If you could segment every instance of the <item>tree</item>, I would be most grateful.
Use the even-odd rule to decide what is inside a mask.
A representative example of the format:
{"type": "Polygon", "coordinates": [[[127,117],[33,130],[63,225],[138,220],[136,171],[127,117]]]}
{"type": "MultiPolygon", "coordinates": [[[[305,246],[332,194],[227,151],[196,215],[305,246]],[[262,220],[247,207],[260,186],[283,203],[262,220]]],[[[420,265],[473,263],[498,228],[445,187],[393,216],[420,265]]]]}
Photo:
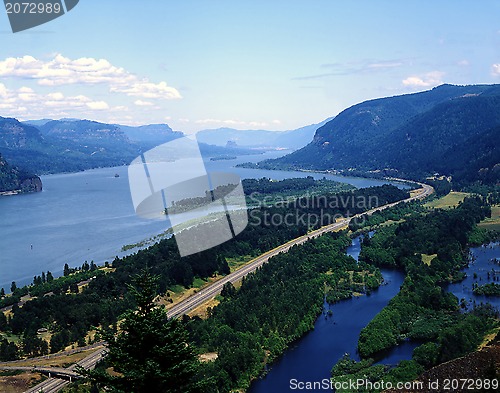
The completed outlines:
{"type": "Polygon", "coordinates": [[[5,295],[5,291],[3,287],[0,289],[0,297],[4,297],[5,295]]]}
{"type": "Polygon", "coordinates": [[[46,280],[49,283],[53,281],[54,279],[54,278],[51,272],[49,271],[47,271],[46,280]]]}
{"type": "Polygon", "coordinates": [[[68,264],[66,263],[64,266],[64,273],[63,271],[64,276],[68,276],[71,272],[68,264]]]}
{"type": "Polygon", "coordinates": [[[17,287],[16,283],[14,280],[11,285],[11,292],[14,293],[16,291],[17,287]]]}
{"type": "Polygon", "coordinates": [[[107,366],[111,366],[120,376],[112,376],[102,369],[98,368],[93,371],[83,371],[90,379],[100,387],[115,393],[129,392],[142,393],[156,392],[185,393],[206,392],[205,384],[196,380],[199,363],[188,341],[187,332],[179,320],[169,319],[163,306],[156,306],[154,300],[157,294],[157,284],[159,276],[152,276],[148,271],[144,271],[133,279],[135,286],[128,287],[136,300],[137,308],[125,314],[125,318],[120,325],[120,333],[115,336],[109,332],[101,332],[107,342],[108,354],[105,360],[107,366]]]}
{"type": "Polygon", "coordinates": [[[222,296],[226,299],[228,299],[233,298],[236,294],[237,291],[236,290],[234,286],[231,282],[227,282],[229,283],[224,284],[223,288],[221,292],[221,296],[222,296]]]}

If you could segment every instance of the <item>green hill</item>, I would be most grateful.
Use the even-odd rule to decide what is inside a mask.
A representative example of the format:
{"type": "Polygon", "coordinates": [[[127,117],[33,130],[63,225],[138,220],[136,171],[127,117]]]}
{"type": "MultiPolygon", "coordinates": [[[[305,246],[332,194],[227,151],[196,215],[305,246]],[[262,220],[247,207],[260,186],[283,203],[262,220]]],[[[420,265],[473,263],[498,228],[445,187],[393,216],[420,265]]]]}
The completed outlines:
{"type": "Polygon", "coordinates": [[[50,121],[37,128],[28,124],[24,124],[13,118],[0,118],[0,153],[12,164],[37,174],[76,171],[98,167],[122,165],[127,164],[143,150],[138,143],[129,141],[125,134],[116,126],[107,124],[83,120],[50,121]]]}
{"type": "Polygon", "coordinates": [[[497,146],[500,139],[500,85],[486,85],[464,86],[443,85],[429,91],[368,101],[350,107],[317,130],[313,142],[301,149],[280,159],[262,162],[259,166],[265,168],[298,168],[347,171],[376,171],[397,176],[419,178],[436,172],[453,176],[458,182],[478,180],[489,182],[498,182],[500,157],[497,146]]]}

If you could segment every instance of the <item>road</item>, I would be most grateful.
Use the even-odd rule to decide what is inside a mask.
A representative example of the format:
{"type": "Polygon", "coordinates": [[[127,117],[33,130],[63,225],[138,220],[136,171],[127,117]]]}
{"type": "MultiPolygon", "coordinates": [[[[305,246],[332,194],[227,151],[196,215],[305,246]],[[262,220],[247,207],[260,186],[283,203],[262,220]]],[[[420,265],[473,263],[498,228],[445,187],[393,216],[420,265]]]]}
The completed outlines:
{"type": "MultiPolygon", "coordinates": [[[[263,254],[251,261],[243,267],[208,286],[172,307],[168,312],[169,318],[177,318],[191,311],[217,295],[221,292],[224,285],[229,282],[234,283],[240,280],[245,276],[253,272],[265,263],[272,257],[287,251],[292,247],[303,243],[313,238],[320,236],[325,233],[339,230],[347,227],[351,220],[366,214],[370,215],[378,211],[383,210],[396,205],[402,202],[410,202],[418,199],[422,199],[432,194],[435,190],[430,186],[422,183],[418,183],[421,187],[415,195],[402,201],[391,203],[348,218],[343,219],[333,224],[328,225],[292,240],[278,247],[263,254]]],[[[54,378],[50,378],[25,392],[26,393],[55,393],[71,382],[54,378]]],[[[77,363],[79,365],[86,369],[91,369],[95,367],[96,363],[104,357],[106,349],[102,348],[77,363]]],[[[71,365],[68,370],[73,371],[77,365],[71,365]]],[[[394,179],[396,180],[405,181],[402,179],[394,179]]]]}
{"type": "MultiPolygon", "coordinates": [[[[328,225],[292,240],[272,250],[265,253],[251,261],[245,266],[217,281],[209,286],[202,289],[198,292],[169,309],[168,314],[170,318],[176,318],[191,311],[217,295],[221,292],[224,285],[229,282],[234,283],[240,280],[248,274],[253,272],[265,263],[272,257],[280,253],[288,251],[292,246],[301,244],[311,239],[328,232],[336,231],[348,226],[351,220],[366,214],[370,215],[377,211],[383,210],[396,205],[402,202],[409,202],[427,197],[434,192],[433,188],[426,184],[414,182],[423,187],[413,196],[404,200],[388,204],[348,218],[343,219],[333,224],[328,225]]],[[[404,179],[393,179],[395,180],[404,181],[404,179]]]]}
{"type": "Polygon", "coordinates": [[[14,365],[18,363],[27,363],[28,361],[32,364],[62,357],[82,352],[100,347],[102,347],[105,342],[100,340],[99,342],[86,346],[68,350],[52,354],[26,359],[22,359],[4,362],[0,362],[0,368],[3,366],[10,366],[14,365]]]}
{"type": "Polygon", "coordinates": [[[80,374],[66,368],[59,367],[55,367],[23,366],[0,366],[0,370],[13,371],[29,371],[43,374],[48,375],[50,378],[52,375],[59,378],[71,380],[81,378],[80,374]]]}
{"type": "MultiPolygon", "coordinates": [[[[57,378],[51,377],[50,378],[28,390],[24,393],[37,393],[41,392],[46,393],[55,393],[71,382],[71,381],[57,378]]],[[[94,368],[97,363],[105,356],[106,348],[101,348],[96,351],[88,356],[77,363],[65,369],[68,376],[71,373],[72,376],[74,374],[79,375],[75,370],[78,365],[88,370],[94,368]]],[[[32,366],[29,370],[33,370],[32,366]]]]}

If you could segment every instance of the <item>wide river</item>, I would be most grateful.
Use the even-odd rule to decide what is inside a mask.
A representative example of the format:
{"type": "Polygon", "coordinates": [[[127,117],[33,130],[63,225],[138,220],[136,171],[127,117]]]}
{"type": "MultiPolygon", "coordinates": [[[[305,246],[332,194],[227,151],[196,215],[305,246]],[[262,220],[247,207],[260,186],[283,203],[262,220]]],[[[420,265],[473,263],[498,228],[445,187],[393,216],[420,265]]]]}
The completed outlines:
{"type": "MultiPolygon", "coordinates": [[[[42,271],[49,270],[56,275],[60,275],[66,262],[71,266],[81,266],[83,262],[94,260],[97,264],[125,254],[121,250],[123,245],[136,243],[165,231],[168,225],[166,221],[153,221],[139,218],[135,214],[130,195],[126,166],[120,167],[89,170],[84,172],[43,176],[43,191],[39,193],[11,196],[0,196],[0,286],[9,292],[12,281],[16,281],[18,286],[30,283],[35,275],[40,275],[42,271]]],[[[266,158],[275,158],[288,152],[267,152],[263,155],[242,156],[234,160],[204,161],[208,171],[224,171],[238,174],[242,178],[257,178],[268,177],[278,180],[289,178],[311,176],[318,178],[326,177],[330,179],[352,184],[358,188],[380,185],[386,183],[378,180],[289,171],[273,171],[239,168],[233,167],[238,163],[250,161],[256,162],[266,158]]]]}

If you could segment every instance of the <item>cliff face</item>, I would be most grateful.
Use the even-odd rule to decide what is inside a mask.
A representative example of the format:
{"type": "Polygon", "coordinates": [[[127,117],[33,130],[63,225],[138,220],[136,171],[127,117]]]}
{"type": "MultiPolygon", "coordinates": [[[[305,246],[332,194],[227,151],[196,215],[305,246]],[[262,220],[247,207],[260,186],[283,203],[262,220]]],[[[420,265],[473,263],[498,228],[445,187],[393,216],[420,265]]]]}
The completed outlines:
{"type": "Polygon", "coordinates": [[[42,191],[42,184],[41,180],[38,176],[28,173],[10,165],[5,161],[0,154],[0,195],[12,195],[21,193],[36,192],[42,191]]]}
{"type": "Polygon", "coordinates": [[[39,176],[32,176],[21,181],[20,186],[21,191],[24,192],[41,192],[42,190],[42,182],[39,176]]]}

